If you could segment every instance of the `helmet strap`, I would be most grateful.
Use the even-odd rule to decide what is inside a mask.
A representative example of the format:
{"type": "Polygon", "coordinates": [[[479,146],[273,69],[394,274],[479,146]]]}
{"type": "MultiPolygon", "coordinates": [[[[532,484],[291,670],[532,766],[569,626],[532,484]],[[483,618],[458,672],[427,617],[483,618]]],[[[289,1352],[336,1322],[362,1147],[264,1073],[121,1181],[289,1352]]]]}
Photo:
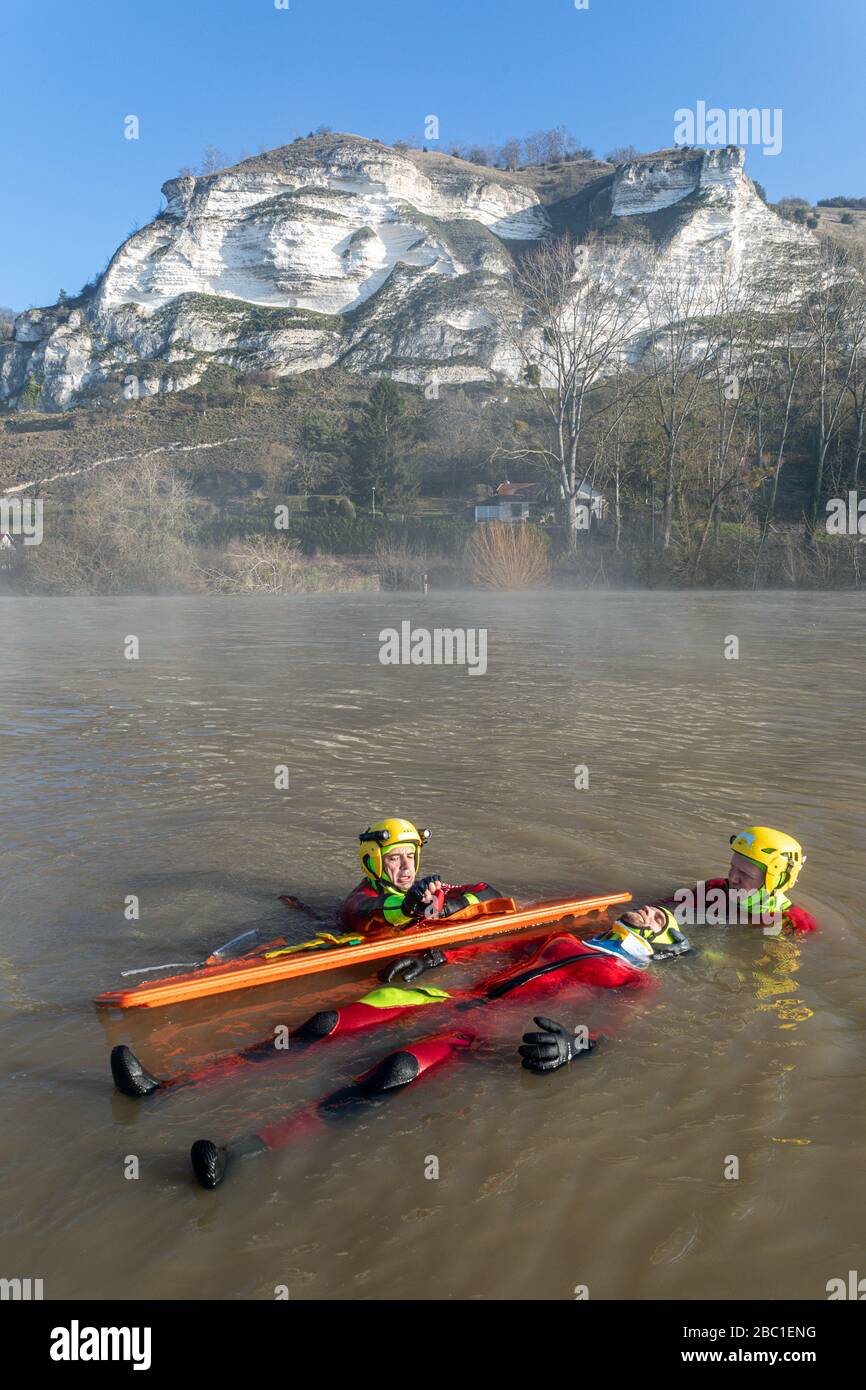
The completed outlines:
{"type": "Polygon", "coordinates": [[[774,894],[780,892],[790,882],[793,865],[790,856],[785,856],[787,868],[780,874],[778,882],[773,890],[774,894]]]}
{"type": "Polygon", "coordinates": [[[373,884],[378,884],[380,880],[374,869],[370,854],[365,854],[363,861],[366,875],[373,884]]]}

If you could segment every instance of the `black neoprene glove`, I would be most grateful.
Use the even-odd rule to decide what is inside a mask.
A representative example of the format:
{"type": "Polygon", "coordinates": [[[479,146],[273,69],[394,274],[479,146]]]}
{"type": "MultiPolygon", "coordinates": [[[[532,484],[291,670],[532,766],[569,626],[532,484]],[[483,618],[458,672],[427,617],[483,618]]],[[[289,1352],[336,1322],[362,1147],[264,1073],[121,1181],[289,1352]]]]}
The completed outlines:
{"type": "Polygon", "coordinates": [[[528,1032],[523,1035],[523,1043],[518,1049],[524,1068],[539,1074],[547,1073],[569,1063],[582,1052],[591,1051],[595,1045],[590,1039],[586,1045],[578,1045],[576,1038],[560,1024],[544,1016],[535,1016],[534,1021],[541,1032],[528,1032]]]}
{"type": "Polygon", "coordinates": [[[402,913],[411,918],[424,916],[427,905],[424,901],[424,896],[432,884],[440,880],[438,875],[432,874],[416,880],[404,896],[401,906],[402,913]]]}
{"type": "Polygon", "coordinates": [[[436,948],[432,948],[415,954],[402,957],[391,964],[381,973],[380,978],[386,983],[391,983],[400,978],[406,985],[428,970],[440,967],[446,963],[447,958],[444,952],[436,948]]]}

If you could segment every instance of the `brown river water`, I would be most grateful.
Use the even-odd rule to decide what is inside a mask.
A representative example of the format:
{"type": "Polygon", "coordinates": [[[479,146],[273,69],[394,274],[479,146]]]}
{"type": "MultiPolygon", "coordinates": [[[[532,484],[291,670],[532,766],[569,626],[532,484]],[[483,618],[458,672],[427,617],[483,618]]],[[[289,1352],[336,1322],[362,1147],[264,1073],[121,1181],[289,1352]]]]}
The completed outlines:
{"type": "MultiPolygon", "coordinates": [[[[866,1270],[863,1204],[866,944],[863,708],[865,599],[860,594],[434,594],[251,599],[3,600],[6,657],[0,675],[3,899],[0,1012],[3,1099],[0,1276],[43,1278],[45,1298],[272,1299],[280,1287],[293,1299],[571,1299],[585,1285],[591,1298],[825,1298],[827,1280],[866,1270]],[[483,877],[520,900],[628,889],[639,899],[726,870],[729,834],[749,822],[780,824],[803,840],[809,857],[794,898],[818,916],[824,930],[792,945],[748,928],[693,928],[691,956],[654,966],[654,987],[631,995],[578,989],[476,1012],[477,1048],[357,1119],[283,1151],[242,1160],[216,1193],[195,1186],[186,1157],[193,1138],[238,1136],[335,1088],[405,1040],[446,1026],[431,1012],[294,1060],[290,1054],[210,1087],[135,1103],[112,1091],[109,1047],[127,1041],[157,1074],[180,1070],[370,988],[363,970],[125,1016],[96,1010],[89,1001],[125,968],[193,960],[249,927],[307,930],[275,899],[287,890],[325,910],[357,881],[356,834],[372,817],[397,812],[433,829],[424,864],[456,882],[483,877]],[[415,626],[487,629],[487,672],[456,666],[382,665],[378,632],[409,619],[415,626]],[[537,1010],[602,1032],[596,1052],[546,1078],[520,1070],[514,1049],[537,1010]],[[289,768],[289,790],[274,788],[275,767],[289,768]],[[127,896],[139,898],[139,920],[124,917],[127,896]],[[729,636],[739,637],[739,660],[724,659],[729,636]],[[124,640],[135,635],[140,658],[125,659],[124,640]],[[590,785],[574,787],[582,763],[590,785]]],[[[491,948],[426,979],[445,988],[473,981],[528,948],[491,948]]]]}

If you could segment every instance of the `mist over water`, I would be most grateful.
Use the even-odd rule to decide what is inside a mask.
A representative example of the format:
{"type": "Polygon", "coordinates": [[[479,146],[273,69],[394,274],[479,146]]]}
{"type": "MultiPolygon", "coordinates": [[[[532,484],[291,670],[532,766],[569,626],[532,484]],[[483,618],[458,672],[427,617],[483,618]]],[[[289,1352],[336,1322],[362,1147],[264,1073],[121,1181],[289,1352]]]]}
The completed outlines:
{"type": "MultiPolygon", "coordinates": [[[[465,592],[270,599],[3,600],[7,655],[1,674],[3,894],[0,1042],[4,1094],[3,1274],[44,1279],[45,1297],[272,1298],[277,1284],[303,1298],[568,1298],[583,1284],[594,1298],[824,1298],[826,1281],[862,1267],[866,1219],[857,1195],[864,1164],[864,799],[862,594],[483,594],[465,592]],[[301,1020],[329,1001],[357,998],[370,978],[357,971],[161,1010],[102,1016],[88,1002],[129,967],[195,960],[249,926],[309,931],[275,899],[285,891],[327,910],[358,880],[357,830],[391,812],[433,829],[424,864],[454,882],[482,878],[521,900],[629,889],[637,900],[726,870],[729,834],[750,821],[781,825],[803,841],[809,858],[794,897],[821,920],[820,936],[771,942],[749,929],[693,928],[691,956],[655,967],[655,988],[629,996],[570,989],[477,1012],[478,1048],[362,1118],[298,1147],[242,1162],[215,1194],[194,1186],[186,1157],[192,1139],[240,1135],[337,1086],[407,1038],[445,1026],[434,1013],[209,1088],[136,1104],[112,1092],[109,1046],[125,1040],[158,1075],[178,1071],[301,1020]],[[381,664],[379,632],[408,620],[416,627],[486,629],[486,669],[381,664]],[[515,1062],[520,1034],[538,1011],[604,1033],[599,1050],[551,1077],[529,1076],[515,1062]],[[123,659],[127,635],[139,637],[140,660],[123,659]],[[140,920],[124,920],[127,895],[140,898],[140,920]],[[289,767],[289,791],[274,789],[275,767],[289,767]],[[139,1180],[123,1177],[127,1155],[140,1158],[139,1180]],[[739,1158],[740,1180],[724,1180],[728,1156],[739,1158]],[[739,660],[724,659],[728,636],[739,638],[739,660]],[[429,1156],[439,1159],[439,1180],[424,1178],[429,1156]],[[577,766],[588,768],[589,787],[575,788],[577,766]]],[[[499,947],[456,962],[428,980],[446,989],[475,980],[516,955],[499,947]]]]}

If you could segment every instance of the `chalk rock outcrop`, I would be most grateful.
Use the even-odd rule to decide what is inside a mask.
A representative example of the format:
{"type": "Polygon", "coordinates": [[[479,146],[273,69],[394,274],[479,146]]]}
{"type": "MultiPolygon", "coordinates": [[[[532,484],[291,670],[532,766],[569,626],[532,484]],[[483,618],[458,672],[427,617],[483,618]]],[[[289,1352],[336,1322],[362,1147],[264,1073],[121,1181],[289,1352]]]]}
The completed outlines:
{"type": "Polygon", "coordinates": [[[673,151],[628,162],[617,169],[597,164],[588,168],[586,207],[577,193],[558,199],[553,176],[539,192],[529,170],[506,173],[437,153],[392,148],[357,136],[331,135],[302,140],[213,174],[172,178],[162,187],[167,204],[156,218],[121,244],[92,294],[17,316],[13,340],[0,348],[0,400],[23,405],[38,395],[41,409],[66,409],[106,382],[131,379],[137,392],[180,390],[198,380],[211,362],[288,374],[335,364],[369,375],[387,373],[407,381],[491,381],[514,374],[517,364],[513,342],[501,323],[508,281],[518,247],[552,236],[574,214],[584,229],[596,220],[625,224],[635,217],[661,225],[657,243],[673,269],[685,259],[699,274],[725,265],[757,272],[775,259],[793,275],[814,249],[814,239],[767,209],[744,172],[742,150],[673,151]]]}

